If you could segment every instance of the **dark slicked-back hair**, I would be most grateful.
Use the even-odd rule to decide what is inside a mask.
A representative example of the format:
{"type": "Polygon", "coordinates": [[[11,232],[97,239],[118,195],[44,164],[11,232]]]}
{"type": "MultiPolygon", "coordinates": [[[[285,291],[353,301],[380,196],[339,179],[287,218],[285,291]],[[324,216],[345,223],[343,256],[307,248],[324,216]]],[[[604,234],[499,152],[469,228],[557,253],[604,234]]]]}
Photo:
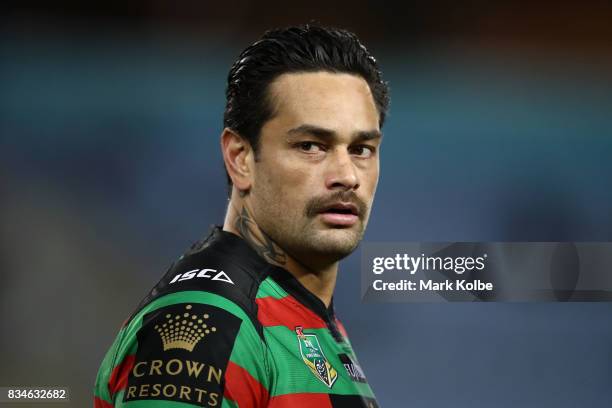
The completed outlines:
{"type": "MultiPolygon", "coordinates": [[[[267,31],[261,38],[243,51],[230,69],[226,93],[226,106],[224,114],[224,127],[230,128],[248,141],[257,155],[260,131],[264,123],[273,117],[273,104],[268,93],[269,85],[279,76],[286,73],[324,71],[335,73],[347,73],[359,75],[369,84],[379,115],[379,127],[383,125],[389,103],[389,92],[387,83],[383,81],[382,76],[375,59],[355,35],[349,31],[309,24],[305,25],[267,31]]],[[[228,175],[228,182],[231,192],[231,180],[228,175]]]]}

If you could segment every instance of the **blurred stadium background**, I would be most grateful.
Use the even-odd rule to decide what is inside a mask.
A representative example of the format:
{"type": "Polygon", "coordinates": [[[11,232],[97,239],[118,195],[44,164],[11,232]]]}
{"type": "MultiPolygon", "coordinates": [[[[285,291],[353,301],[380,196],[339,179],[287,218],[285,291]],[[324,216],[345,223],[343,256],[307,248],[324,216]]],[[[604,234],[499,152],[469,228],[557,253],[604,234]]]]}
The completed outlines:
{"type": "MultiPolygon", "coordinates": [[[[609,2],[540,2],[536,4],[482,1],[394,3],[374,1],[323,1],[295,2],[238,0],[227,2],[10,2],[3,4],[0,30],[0,385],[69,385],[74,407],[90,406],[95,373],[121,322],[181,252],[224,216],[226,186],[218,147],[227,71],[240,50],[269,28],[315,20],[355,31],[377,57],[392,90],[391,114],[385,128],[380,185],[366,241],[612,241],[612,8],[609,2]]],[[[382,407],[602,407],[612,405],[612,305],[608,303],[578,304],[361,304],[359,297],[359,252],[343,262],[335,302],[382,407]]]]}

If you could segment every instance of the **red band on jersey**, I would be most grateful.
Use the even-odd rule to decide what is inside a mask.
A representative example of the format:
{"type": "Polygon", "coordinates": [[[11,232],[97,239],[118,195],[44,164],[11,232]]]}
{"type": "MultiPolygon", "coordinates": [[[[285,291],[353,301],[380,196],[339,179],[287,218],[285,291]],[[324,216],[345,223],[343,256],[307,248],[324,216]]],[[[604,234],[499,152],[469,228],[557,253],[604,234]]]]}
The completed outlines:
{"type": "Polygon", "coordinates": [[[285,326],[291,328],[301,326],[305,329],[315,329],[327,327],[324,321],[313,312],[289,296],[287,296],[281,299],[277,299],[272,297],[265,297],[256,299],[258,306],[258,319],[263,326],[285,326]]]}
{"type": "Polygon", "coordinates": [[[272,397],[268,406],[270,408],[308,408],[312,407],[323,408],[333,408],[328,394],[314,393],[296,393],[294,394],[288,394],[272,397]]]}
{"type": "Polygon", "coordinates": [[[135,361],[135,355],[127,355],[121,363],[114,368],[109,379],[108,387],[111,394],[112,395],[121,390],[126,388],[128,376],[132,369],[134,365],[135,361]]]}
{"type": "Polygon", "coordinates": [[[268,392],[262,384],[250,374],[247,370],[231,361],[229,361],[226,371],[224,397],[236,402],[242,408],[255,408],[267,406],[269,398],[268,392]]]}
{"type": "Polygon", "coordinates": [[[115,407],[111,404],[98,397],[94,397],[94,408],[113,408],[115,407]]]}

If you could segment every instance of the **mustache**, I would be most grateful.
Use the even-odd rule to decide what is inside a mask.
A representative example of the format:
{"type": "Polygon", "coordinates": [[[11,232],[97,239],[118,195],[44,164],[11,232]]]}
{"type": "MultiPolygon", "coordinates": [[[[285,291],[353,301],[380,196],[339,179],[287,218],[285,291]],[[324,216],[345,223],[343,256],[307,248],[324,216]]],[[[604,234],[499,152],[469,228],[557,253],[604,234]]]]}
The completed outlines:
{"type": "Polygon", "coordinates": [[[308,217],[314,217],[330,205],[340,201],[353,204],[358,208],[359,212],[358,218],[362,219],[365,215],[368,208],[367,204],[360,198],[359,198],[355,192],[351,190],[352,191],[339,191],[328,196],[322,196],[313,198],[308,201],[305,208],[305,215],[308,217]]]}

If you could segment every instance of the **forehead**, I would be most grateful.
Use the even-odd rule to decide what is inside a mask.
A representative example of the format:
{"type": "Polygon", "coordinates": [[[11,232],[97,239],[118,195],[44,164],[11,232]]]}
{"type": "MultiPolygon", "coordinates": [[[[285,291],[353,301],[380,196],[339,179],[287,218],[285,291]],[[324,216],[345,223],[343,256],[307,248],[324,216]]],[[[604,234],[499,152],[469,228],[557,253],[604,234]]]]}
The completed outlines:
{"type": "Polygon", "coordinates": [[[366,81],[361,76],[344,73],[333,73],[324,71],[282,74],[270,84],[269,93],[273,107],[274,114],[272,120],[279,125],[294,126],[306,123],[340,131],[370,130],[379,129],[378,123],[379,115],[370,89],[366,81]]]}

